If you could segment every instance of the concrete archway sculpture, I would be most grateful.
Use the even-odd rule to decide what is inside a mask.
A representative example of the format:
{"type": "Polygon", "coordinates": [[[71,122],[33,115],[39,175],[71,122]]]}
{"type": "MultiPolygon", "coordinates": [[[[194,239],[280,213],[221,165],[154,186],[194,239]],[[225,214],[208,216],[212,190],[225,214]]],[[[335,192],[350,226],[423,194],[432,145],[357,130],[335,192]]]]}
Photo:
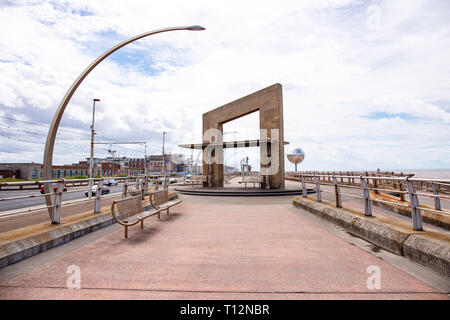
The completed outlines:
{"type": "MultiPolygon", "coordinates": [[[[284,174],[284,143],[283,109],[282,88],[281,84],[278,83],[258,91],[229,103],[203,114],[203,137],[208,136],[207,132],[212,129],[218,131],[223,134],[223,124],[259,110],[260,140],[254,142],[254,146],[260,146],[261,172],[264,179],[263,188],[274,189],[284,189],[285,185],[284,174]],[[262,159],[268,159],[265,163],[262,159]]],[[[203,175],[210,178],[203,182],[205,187],[223,187],[224,182],[223,171],[223,162],[219,161],[223,158],[223,149],[217,147],[215,151],[221,154],[217,155],[219,160],[213,164],[209,164],[205,162],[205,156],[203,162],[203,175]]],[[[203,144],[207,144],[212,141],[203,140],[203,144]]],[[[242,147],[250,146],[244,144],[242,147]]]]}

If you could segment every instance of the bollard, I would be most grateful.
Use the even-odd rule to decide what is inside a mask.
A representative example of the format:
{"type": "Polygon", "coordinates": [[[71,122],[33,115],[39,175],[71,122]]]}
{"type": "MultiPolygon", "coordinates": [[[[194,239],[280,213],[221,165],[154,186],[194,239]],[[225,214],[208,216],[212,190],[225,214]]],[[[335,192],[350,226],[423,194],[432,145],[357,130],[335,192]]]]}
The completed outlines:
{"type": "MultiPolygon", "coordinates": [[[[63,181],[59,181],[57,184],[57,189],[55,195],[54,207],[52,209],[52,216],[51,218],[52,224],[59,224],[60,222],[60,215],[62,200],[62,196],[64,185],[64,179],[63,181]]],[[[52,190],[53,188],[49,189],[52,190]]]]}
{"type": "Polygon", "coordinates": [[[305,179],[303,175],[301,176],[302,186],[302,195],[303,197],[307,197],[306,186],[305,179]]]}
{"type": "Polygon", "coordinates": [[[409,176],[406,179],[407,188],[410,200],[412,216],[413,224],[413,229],[416,231],[421,231],[423,230],[422,225],[422,219],[420,211],[418,199],[413,182],[409,180],[409,176]]]}
{"type": "Polygon", "coordinates": [[[367,185],[366,178],[362,178],[362,176],[360,176],[360,180],[363,191],[364,200],[365,208],[365,216],[372,216],[371,203],[369,191],[367,185]]]}
{"type": "Polygon", "coordinates": [[[98,185],[95,197],[94,208],[94,213],[100,213],[101,211],[101,199],[103,184],[103,179],[101,179],[98,184],[98,185]]]}
{"type": "Polygon", "coordinates": [[[342,207],[342,203],[341,198],[339,185],[338,185],[336,177],[333,175],[332,177],[334,186],[335,188],[336,206],[337,207],[341,208],[342,207]]]}
{"type": "Polygon", "coordinates": [[[316,198],[317,202],[321,202],[321,196],[320,185],[318,181],[317,177],[314,177],[314,180],[316,188],[316,198]]]}
{"type": "Polygon", "coordinates": [[[441,205],[439,195],[439,190],[437,185],[433,182],[432,183],[432,188],[434,196],[435,210],[441,211],[441,205]]]}

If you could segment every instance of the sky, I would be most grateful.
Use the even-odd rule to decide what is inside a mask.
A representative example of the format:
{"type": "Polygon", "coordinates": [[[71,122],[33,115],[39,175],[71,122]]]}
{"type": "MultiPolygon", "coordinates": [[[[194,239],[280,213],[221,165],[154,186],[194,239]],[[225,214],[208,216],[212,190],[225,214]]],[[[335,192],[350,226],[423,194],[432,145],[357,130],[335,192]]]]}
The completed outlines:
{"type": "MultiPolygon", "coordinates": [[[[56,139],[53,164],[69,164],[89,157],[93,98],[97,98],[95,118],[96,141],[146,141],[148,154],[162,153],[162,131],[166,131],[166,148],[167,152],[191,154],[188,150],[180,149],[177,144],[201,142],[203,113],[278,82],[283,86],[284,119],[286,154],[294,147],[301,147],[307,155],[298,170],[320,170],[429,169],[450,168],[450,1],[415,0],[364,1],[360,0],[248,1],[135,1],[91,0],[45,1],[0,0],[0,162],[42,162],[48,127],[64,94],[82,71],[101,54],[119,42],[143,32],[171,26],[202,25],[206,31],[176,31],[157,34],[135,42],[115,52],[90,73],[75,93],[65,111],[56,139]]],[[[258,138],[258,113],[224,124],[225,141],[258,138]]],[[[144,157],[145,145],[113,145],[95,145],[95,156],[107,156],[110,146],[119,156],[144,157]]],[[[237,165],[242,157],[249,156],[251,165],[258,167],[258,149],[253,148],[226,151],[227,164],[237,165]]],[[[293,170],[294,166],[285,160],[287,170],[293,170]]]]}

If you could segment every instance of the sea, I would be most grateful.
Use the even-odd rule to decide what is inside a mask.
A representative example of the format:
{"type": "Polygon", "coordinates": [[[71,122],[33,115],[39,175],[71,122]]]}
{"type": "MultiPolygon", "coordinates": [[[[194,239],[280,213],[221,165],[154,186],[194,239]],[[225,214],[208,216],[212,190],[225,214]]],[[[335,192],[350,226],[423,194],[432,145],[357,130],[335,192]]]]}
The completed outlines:
{"type": "Polygon", "coordinates": [[[450,169],[391,169],[389,170],[381,169],[381,171],[392,171],[396,173],[399,173],[414,174],[414,177],[419,178],[429,178],[450,179],[450,169]]]}

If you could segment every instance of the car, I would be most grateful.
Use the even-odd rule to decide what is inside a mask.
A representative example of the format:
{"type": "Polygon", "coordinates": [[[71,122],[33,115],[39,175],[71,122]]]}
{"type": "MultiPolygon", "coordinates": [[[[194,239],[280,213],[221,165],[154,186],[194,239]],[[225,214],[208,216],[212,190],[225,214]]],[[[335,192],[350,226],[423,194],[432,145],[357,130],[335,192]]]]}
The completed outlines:
{"type": "Polygon", "coordinates": [[[191,182],[191,177],[193,176],[189,175],[186,175],[185,178],[186,183],[187,182],[191,182]]]}
{"type": "Polygon", "coordinates": [[[170,178],[169,180],[169,184],[177,183],[178,182],[177,178],[170,178]]]}
{"type": "Polygon", "coordinates": [[[118,184],[117,180],[113,179],[105,179],[103,183],[103,185],[112,186],[117,186],[118,184]]]}
{"type": "MultiPolygon", "coordinates": [[[[98,185],[93,185],[92,188],[92,196],[95,196],[98,189],[98,185]]],[[[101,193],[102,195],[107,194],[111,193],[110,192],[110,189],[106,187],[103,187],[102,189],[102,193],[101,193]]],[[[89,190],[88,190],[85,192],[85,196],[89,196],[89,190]]]]}
{"type": "MultiPolygon", "coordinates": [[[[43,184],[40,188],[40,193],[42,194],[46,193],[45,192],[43,184]]],[[[53,185],[53,191],[56,192],[58,187],[57,184],[53,184],[52,187],[53,185]]],[[[67,187],[65,185],[63,188],[63,192],[66,192],[67,191],[67,187]]]]}

